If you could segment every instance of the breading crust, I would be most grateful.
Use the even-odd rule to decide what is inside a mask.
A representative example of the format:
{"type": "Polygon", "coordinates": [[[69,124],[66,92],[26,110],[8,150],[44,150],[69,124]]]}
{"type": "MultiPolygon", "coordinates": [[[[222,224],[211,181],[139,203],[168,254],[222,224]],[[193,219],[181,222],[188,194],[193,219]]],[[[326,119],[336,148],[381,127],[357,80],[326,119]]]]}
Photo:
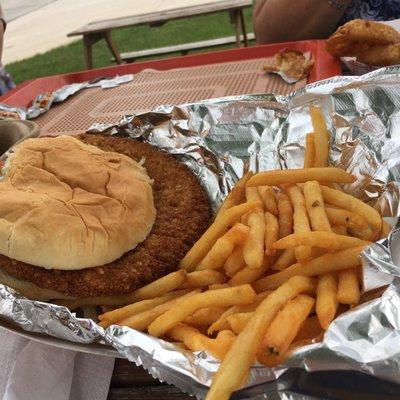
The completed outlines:
{"type": "Polygon", "coordinates": [[[149,145],[135,140],[101,135],[81,135],[80,137],[85,143],[98,146],[102,150],[119,152],[137,160],[145,158],[145,166],[150,177],[154,180],[153,191],[157,215],[152,231],[143,243],[117,260],[104,266],[73,271],[48,270],[16,261],[0,255],[0,267],[13,276],[31,282],[40,287],[56,290],[66,295],[77,297],[86,297],[112,295],[128,293],[176,269],[184,255],[207,228],[210,221],[210,210],[206,195],[193,173],[183,164],[179,162],[172,156],[149,145]]]}

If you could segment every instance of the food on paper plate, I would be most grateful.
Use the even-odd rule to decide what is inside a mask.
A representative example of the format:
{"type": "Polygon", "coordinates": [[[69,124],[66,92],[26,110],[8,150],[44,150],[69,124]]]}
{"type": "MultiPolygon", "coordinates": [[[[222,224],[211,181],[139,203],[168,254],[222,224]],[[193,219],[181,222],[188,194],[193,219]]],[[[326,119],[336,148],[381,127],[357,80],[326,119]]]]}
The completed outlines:
{"type": "Polygon", "coordinates": [[[74,308],[84,305],[123,305],[164,295],[177,288],[186,281],[186,271],[177,271],[163,277],[177,268],[184,255],[209,225],[209,205],[203,190],[190,170],[171,156],[139,141],[95,135],[83,135],[78,138],[66,137],[28,139],[17,146],[3,168],[4,178],[0,183],[0,280],[30,298],[56,301],[74,308]],[[156,284],[150,283],[159,278],[156,284]]]}
{"type": "Polygon", "coordinates": [[[377,67],[398,64],[400,61],[400,33],[393,28],[385,24],[379,22],[357,19],[348,22],[336,30],[328,39],[326,45],[327,51],[335,57],[356,57],[358,61],[368,65],[377,67]]]}
{"type": "Polygon", "coordinates": [[[305,56],[302,52],[295,50],[287,49],[283,49],[274,55],[273,64],[265,64],[263,68],[265,72],[279,72],[290,78],[294,79],[297,81],[306,78],[314,65],[314,61],[305,56]]]}
{"type": "Polygon", "coordinates": [[[320,109],[313,107],[310,111],[314,132],[308,135],[304,169],[247,173],[232,190],[223,203],[212,224],[182,259],[180,271],[185,272],[184,283],[175,289],[150,300],[142,300],[122,308],[109,311],[99,316],[101,326],[107,327],[113,324],[131,327],[171,341],[178,341],[191,351],[205,351],[222,361],[206,399],[211,400],[227,399],[245,383],[251,366],[257,361],[271,367],[279,365],[298,347],[321,340],[325,331],[336,316],[360,302],[362,274],[359,253],[372,241],[380,238],[388,233],[388,227],[378,212],[369,205],[342,191],[339,184],[354,182],[355,177],[341,169],[328,166],[329,144],[329,133],[320,109]]]}

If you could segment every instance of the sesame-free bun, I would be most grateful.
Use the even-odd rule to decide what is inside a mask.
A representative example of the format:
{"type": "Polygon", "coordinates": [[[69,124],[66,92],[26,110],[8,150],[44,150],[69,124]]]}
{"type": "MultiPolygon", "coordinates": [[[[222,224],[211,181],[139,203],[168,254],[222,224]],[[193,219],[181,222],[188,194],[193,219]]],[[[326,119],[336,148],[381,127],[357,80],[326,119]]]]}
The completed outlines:
{"type": "Polygon", "coordinates": [[[60,136],[55,138],[45,138],[27,139],[15,148],[6,165],[4,179],[0,184],[0,253],[12,259],[49,269],[74,270],[104,265],[117,259],[126,252],[134,248],[147,237],[152,228],[156,213],[153,201],[152,183],[143,165],[124,155],[113,152],[105,152],[94,146],[87,145],[72,137],[60,136]]]}

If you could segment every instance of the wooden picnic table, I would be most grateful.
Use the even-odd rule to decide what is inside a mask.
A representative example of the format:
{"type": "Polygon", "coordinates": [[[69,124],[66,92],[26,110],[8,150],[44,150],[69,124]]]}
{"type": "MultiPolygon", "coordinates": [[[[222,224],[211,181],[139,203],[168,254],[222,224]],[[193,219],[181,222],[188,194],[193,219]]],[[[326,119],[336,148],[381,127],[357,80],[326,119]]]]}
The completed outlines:
{"type": "MultiPolygon", "coordinates": [[[[382,380],[378,378],[357,372],[345,371],[323,371],[298,377],[296,385],[299,393],[309,394],[311,399],[363,400],[398,400],[400,396],[400,385],[395,383],[382,380]]],[[[154,379],[143,369],[124,359],[116,359],[114,371],[107,400],[152,400],[156,399],[167,400],[195,400],[190,395],[183,393],[176,387],[162,383],[154,379]]],[[[276,392],[274,388],[270,398],[276,398],[276,392]]],[[[283,385],[279,390],[283,390],[283,385]]]]}
{"type": "Polygon", "coordinates": [[[215,46],[232,42],[236,42],[236,46],[240,47],[243,39],[243,45],[247,47],[248,41],[243,10],[247,7],[252,6],[253,0],[220,0],[204,4],[194,5],[167,10],[159,12],[154,12],[117,18],[92,22],[68,34],[69,37],[83,35],[84,61],[86,69],[92,69],[93,65],[92,50],[92,46],[97,42],[104,39],[117,64],[121,64],[126,60],[133,60],[140,57],[163,54],[174,52],[180,52],[184,54],[191,50],[201,48],[215,46]],[[214,13],[224,11],[228,11],[231,17],[231,21],[235,27],[235,36],[185,44],[186,45],[169,46],[161,48],[121,54],[112,39],[111,32],[116,29],[141,25],[160,26],[169,21],[179,19],[214,13]]]}
{"type": "Polygon", "coordinates": [[[111,381],[110,388],[107,400],[152,400],[156,399],[167,400],[193,400],[194,398],[187,394],[182,393],[179,389],[174,386],[168,385],[152,378],[150,374],[141,367],[137,367],[132,363],[127,360],[121,359],[116,359],[113,376],[111,381]]]}

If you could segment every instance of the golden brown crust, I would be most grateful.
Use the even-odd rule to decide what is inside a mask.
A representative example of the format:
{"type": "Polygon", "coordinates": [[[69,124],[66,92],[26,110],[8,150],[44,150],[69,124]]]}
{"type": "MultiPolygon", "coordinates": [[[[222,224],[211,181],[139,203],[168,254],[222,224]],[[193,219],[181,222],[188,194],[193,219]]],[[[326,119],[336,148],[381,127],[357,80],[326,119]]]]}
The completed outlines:
{"type": "Polygon", "coordinates": [[[363,52],[374,46],[379,46],[393,44],[400,41],[400,34],[393,28],[387,25],[378,22],[359,19],[356,19],[348,22],[336,30],[327,41],[326,44],[327,51],[334,56],[339,57],[352,56],[356,57],[363,52]]]}
{"type": "Polygon", "coordinates": [[[86,143],[98,146],[101,150],[114,151],[124,154],[138,161],[145,156],[147,172],[154,181],[153,191],[157,215],[153,228],[147,239],[135,249],[127,253],[117,260],[105,266],[73,271],[47,270],[10,259],[0,255],[0,267],[15,277],[29,281],[40,287],[56,290],[70,296],[87,297],[128,293],[176,269],[184,255],[209,225],[210,213],[208,201],[204,192],[193,173],[184,165],[166,153],[160,151],[147,144],[135,140],[97,135],[81,135],[80,138],[86,143]]]}
{"type": "Polygon", "coordinates": [[[314,65],[314,61],[306,59],[303,53],[296,50],[284,49],[274,55],[274,59],[273,64],[266,64],[263,68],[265,72],[277,72],[279,71],[283,73],[287,76],[298,80],[306,78],[314,65]]]}
{"type": "Polygon", "coordinates": [[[400,44],[391,44],[389,45],[372,47],[366,51],[360,53],[357,58],[358,61],[370,66],[375,66],[377,67],[394,65],[400,63],[400,44]]]}

